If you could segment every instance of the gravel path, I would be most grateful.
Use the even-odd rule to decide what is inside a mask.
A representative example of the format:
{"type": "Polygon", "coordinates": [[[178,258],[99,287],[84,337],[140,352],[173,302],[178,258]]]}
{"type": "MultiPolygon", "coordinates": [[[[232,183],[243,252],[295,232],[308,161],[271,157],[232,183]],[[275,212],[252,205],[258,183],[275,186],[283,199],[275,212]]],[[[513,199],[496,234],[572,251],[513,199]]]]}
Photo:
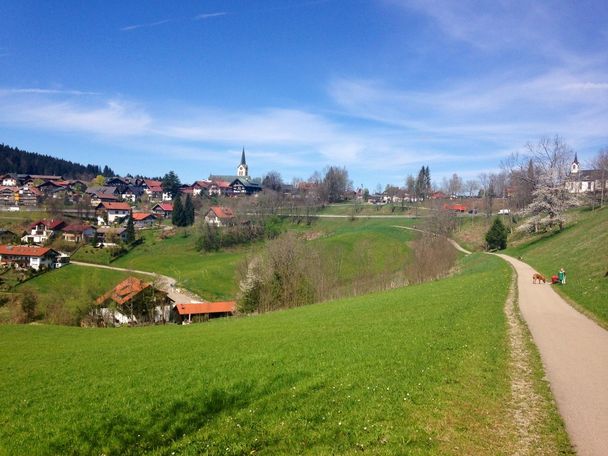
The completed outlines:
{"type": "Polygon", "coordinates": [[[114,270],[117,271],[129,272],[153,277],[158,279],[157,286],[168,294],[169,298],[173,300],[176,303],[204,302],[201,298],[187,290],[181,289],[176,287],[176,279],[171,277],[151,272],[116,267],[76,261],[71,261],[70,263],[75,265],[89,267],[114,270]]]}
{"type": "Polygon", "coordinates": [[[608,455],[608,332],[567,304],[553,289],[551,284],[532,284],[533,268],[521,261],[505,255],[497,255],[513,265],[518,275],[519,307],[539,350],[546,374],[571,440],[578,454],[583,456],[592,455],[603,456],[608,455]]]}

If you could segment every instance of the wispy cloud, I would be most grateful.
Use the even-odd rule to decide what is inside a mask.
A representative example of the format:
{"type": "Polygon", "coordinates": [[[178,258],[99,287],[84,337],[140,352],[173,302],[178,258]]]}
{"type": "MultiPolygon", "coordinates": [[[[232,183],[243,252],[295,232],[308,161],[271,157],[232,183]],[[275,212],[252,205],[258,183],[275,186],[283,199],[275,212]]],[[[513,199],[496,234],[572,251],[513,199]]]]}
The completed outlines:
{"type": "Polygon", "coordinates": [[[72,95],[76,96],[97,95],[100,93],[96,92],[74,90],[56,89],[34,88],[13,88],[6,90],[0,89],[0,93],[3,92],[8,92],[18,94],[38,94],[61,95],[72,95]]]}
{"type": "Polygon", "coordinates": [[[158,26],[172,22],[172,20],[170,19],[164,19],[166,20],[161,20],[153,22],[148,23],[136,24],[123,27],[119,30],[124,31],[130,31],[143,28],[149,28],[158,26]]]}
{"type": "Polygon", "coordinates": [[[214,12],[212,13],[207,13],[199,14],[192,19],[197,20],[203,20],[212,18],[217,17],[224,16],[230,13],[226,12],[214,12]]]}

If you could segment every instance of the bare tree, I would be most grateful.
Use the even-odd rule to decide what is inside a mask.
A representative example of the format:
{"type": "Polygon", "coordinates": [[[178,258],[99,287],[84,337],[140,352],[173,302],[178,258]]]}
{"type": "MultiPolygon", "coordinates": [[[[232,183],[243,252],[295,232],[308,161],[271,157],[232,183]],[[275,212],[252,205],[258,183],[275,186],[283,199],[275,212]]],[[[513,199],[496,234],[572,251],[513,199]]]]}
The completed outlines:
{"type": "Polygon", "coordinates": [[[593,168],[599,171],[600,195],[600,207],[604,207],[605,196],[607,188],[608,180],[608,146],[599,151],[592,161],[593,168]]]}
{"type": "Polygon", "coordinates": [[[262,182],[263,187],[277,192],[281,191],[283,186],[283,182],[281,176],[279,172],[273,170],[267,173],[262,182]]]}
{"type": "Polygon", "coordinates": [[[474,179],[468,179],[464,184],[464,190],[468,193],[469,197],[471,197],[478,191],[480,186],[478,181],[474,179]]]}
{"type": "Polygon", "coordinates": [[[453,173],[451,177],[448,182],[447,189],[449,195],[452,196],[452,195],[456,196],[462,192],[463,186],[463,182],[459,175],[457,173],[453,173]]]}

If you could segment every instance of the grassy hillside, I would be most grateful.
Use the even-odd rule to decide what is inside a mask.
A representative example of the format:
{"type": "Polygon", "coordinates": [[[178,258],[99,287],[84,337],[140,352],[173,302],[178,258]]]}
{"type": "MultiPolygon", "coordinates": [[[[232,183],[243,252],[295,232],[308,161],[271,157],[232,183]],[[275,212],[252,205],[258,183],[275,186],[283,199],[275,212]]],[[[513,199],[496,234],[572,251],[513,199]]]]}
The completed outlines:
{"type": "Polygon", "coordinates": [[[571,221],[563,231],[548,235],[526,237],[518,242],[515,246],[508,249],[507,253],[522,258],[546,276],[556,274],[562,266],[567,272],[567,285],[554,287],[561,293],[575,302],[606,326],[608,326],[608,279],[605,275],[608,271],[608,207],[597,211],[579,210],[571,213],[571,221]]]}
{"type": "MultiPolygon", "coordinates": [[[[510,391],[503,307],[511,270],[498,258],[479,255],[464,259],[463,273],[447,280],[254,317],[219,321],[201,325],[108,329],[90,329],[44,326],[0,326],[0,454],[285,454],[354,454],[364,450],[372,454],[507,454],[514,435],[508,406],[510,391]]],[[[546,434],[557,449],[565,448],[563,428],[546,434]]]]}
{"type": "MultiPolygon", "coordinates": [[[[145,243],[111,264],[115,266],[161,273],[177,278],[180,285],[210,300],[234,299],[237,291],[237,285],[235,272],[239,263],[250,253],[261,247],[260,243],[247,247],[234,248],[219,252],[202,253],[195,250],[195,235],[184,236],[180,234],[167,239],[160,239],[154,232],[149,232],[145,243]]],[[[310,242],[334,253],[336,258],[340,259],[340,268],[336,272],[346,284],[355,273],[354,268],[366,267],[370,274],[386,272],[391,273],[404,267],[407,251],[406,243],[411,237],[411,233],[392,228],[389,221],[358,220],[353,222],[345,220],[321,220],[311,226],[288,224],[286,228],[312,234],[310,242]]]]}

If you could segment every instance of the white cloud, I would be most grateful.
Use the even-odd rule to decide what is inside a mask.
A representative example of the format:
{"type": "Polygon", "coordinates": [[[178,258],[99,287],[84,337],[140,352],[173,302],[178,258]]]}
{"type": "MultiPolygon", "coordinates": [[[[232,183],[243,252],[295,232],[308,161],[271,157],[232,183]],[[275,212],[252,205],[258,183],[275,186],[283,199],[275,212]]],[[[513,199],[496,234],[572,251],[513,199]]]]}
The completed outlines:
{"type": "Polygon", "coordinates": [[[228,14],[228,12],[225,12],[221,11],[223,12],[206,13],[200,14],[194,17],[193,19],[198,20],[203,20],[216,17],[224,16],[228,14]]]}
{"type": "Polygon", "coordinates": [[[159,26],[168,23],[172,21],[169,19],[164,19],[166,20],[161,20],[153,22],[148,23],[136,24],[123,27],[119,30],[124,31],[130,31],[143,28],[147,28],[159,26]]]}

